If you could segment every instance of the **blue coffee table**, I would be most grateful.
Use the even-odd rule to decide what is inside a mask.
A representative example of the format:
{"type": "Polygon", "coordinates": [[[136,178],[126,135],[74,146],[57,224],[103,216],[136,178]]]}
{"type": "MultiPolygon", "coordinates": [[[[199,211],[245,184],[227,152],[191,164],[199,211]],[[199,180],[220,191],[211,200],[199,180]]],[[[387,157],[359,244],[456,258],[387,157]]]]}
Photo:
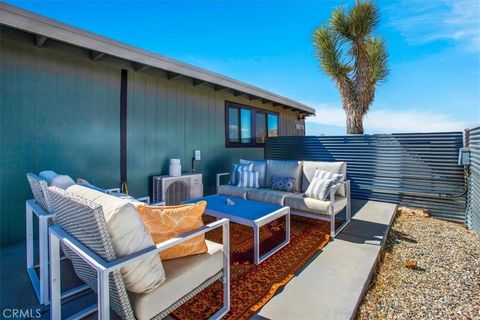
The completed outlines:
{"type": "Polygon", "coordinates": [[[212,195],[183,202],[190,203],[205,200],[207,203],[206,214],[218,218],[227,218],[231,221],[249,227],[253,228],[254,238],[254,263],[258,265],[290,242],[290,208],[277,205],[271,204],[239,198],[220,195],[212,195]],[[284,216],[286,221],[285,236],[285,240],[272,249],[268,252],[260,256],[260,228],[266,224],[284,216]],[[227,205],[227,198],[236,203],[233,205],[227,205]]]}

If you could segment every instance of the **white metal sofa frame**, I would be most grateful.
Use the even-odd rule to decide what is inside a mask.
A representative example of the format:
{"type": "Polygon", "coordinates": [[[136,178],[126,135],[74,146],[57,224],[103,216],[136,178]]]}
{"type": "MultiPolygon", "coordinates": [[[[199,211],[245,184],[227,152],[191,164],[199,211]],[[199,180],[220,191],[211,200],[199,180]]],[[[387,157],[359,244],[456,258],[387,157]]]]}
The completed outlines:
{"type": "MultiPolygon", "coordinates": [[[[290,208],[290,212],[291,214],[319,220],[330,221],[330,236],[334,238],[350,223],[351,219],[351,208],[350,185],[350,180],[346,180],[331,187],[329,197],[331,204],[329,208],[329,214],[327,215],[316,214],[290,208]],[[335,217],[341,210],[335,214],[335,196],[337,189],[342,186],[345,186],[345,194],[347,198],[345,221],[336,229],[335,222],[335,217]]],[[[216,186],[217,194],[219,189],[221,177],[230,175],[230,172],[216,174],[216,186]]]]}
{"type": "MultiPolygon", "coordinates": [[[[48,227],[52,224],[52,220],[54,215],[52,205],[47,192],[48,185],[46,181],[38,175],[31,173],[26,174],[34,199],[26,200],[26,249],[27,271],[39,303],[45,305],[49,305],[49,262],[48,227]],[[39,264],[35,263],[34,258],[33,219],[34,215],[38,220],[38,229],[39,264]],[[39,267],[39,274],[34,270],[39,267]]],[[[62,299],[72,296],[89,288],[87,285],[82,285],[62,293],[62,299]]],[[[120,193],[120,188],[106,189],[106,193],[120,193]]],[[[137,198],[137,200],[150,204],[150,197],[137,198]]]]}
{"type": "Polygon", "coordinates": [[[51,319],[61,319],[60,248],[60,244],[65,253],[72,261],[76,273],[84,281],[97,293],[97,304],[71,316],[76,319],[86,316],[98,310],[98,318],[102,320],[110,319],[110,306],[122,319],[134,319],[134,314],[120,271],[121,267],[135,262],[144,257],[154,254],[222,226],[223,236],[223,269],[191,292],[185,294],[182,298],[153,318],[160,319],[165,317],[196,294],[206,288],[215,281],[222,279],[223,283],[223,307],[213,315],[210,319],[218,319],[225,315],[230,309],[230,278],[229,235],[229,219],[222,219],[140,251],[118,259],[116,258],[111,238],[106,225],[101,206],[85,199],[69,194],[63,190],[49,186],[48,190],[55,213],[55,225],[50,227],[51,278],[51,319]]]}

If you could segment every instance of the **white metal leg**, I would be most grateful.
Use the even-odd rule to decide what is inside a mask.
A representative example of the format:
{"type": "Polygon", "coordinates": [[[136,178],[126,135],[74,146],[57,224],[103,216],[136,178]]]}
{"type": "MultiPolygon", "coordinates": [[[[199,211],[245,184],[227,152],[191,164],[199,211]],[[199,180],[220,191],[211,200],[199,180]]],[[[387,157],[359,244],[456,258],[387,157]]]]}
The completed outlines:
{"type": "Polygon", "coordinates": [[[49,268],[48,263],[48,219],[52,216],[47,213],[32,200],[26,200],[26,249],[27,271],[39,303],[45,305],[49,304],[49,289],[48,272],[49,268]],[[33,218],[34,214],[38,218],[39,238],[39,274],[38,276],[35,269],[34,254],[33,225],[33,218]]]}
{"type": "Polygon", "coordinates": [[[350,222],[351,218],[351,203],[350,186],[350,182],[349,179],[346,183],[346,190],[347,202],[346,217],[348,222],[350,222]]]}
{"type": "Polygon", "coordinates": [[[98,320],[109,320],[110,316],[109,295],[109,272],[99,270],[97,273],[98,281],[97,287],[98,289],[97,295],[98,303],[97,301],[98,307],[98,320]]]}
{"type": "Polygon", "coordinates": [[[48,219],[44,216],[39,216],[39,244],[40,276],[40,285],[42,298],[42,304],[49,305],[49,261],[48,238],[48,219]]]}
{"type": "Polygon", "coordinates": [[[32,210],[27,201],[26,206],[26,242],[27,258],[26,256],[27,264],[27,268],[29,268],[34,267],[33,248],[33,214],[32,210]]]}
{"type": "Polygon", "coordinates": [[[220,319],[226,314],[230,311],[230,249],[229,245],[230,243],[230,239],[229,223],[223,225],[223,277],[222,282],[223,280],[223,304],[222,308],[215,313],[210,319],[220,319]]]}
{"type": "Polygon", "coordinates": [[[35,293],[40,304],[44,304],[39,278],[35,270],[34,257],[33,232],[33,212],[32,208],[29,204],[29,200],[26,203],[26,254],[27,268],[27,272],[30,278],[35,293]]]}
{"type": "Polygon", "coordinates": [[[345,187],[347,200],[347,204],[345,209],[346,211],[346,219],[344,223],[342,223],[342,225],[337,228],[335,228],[335,209],[333,204],[330,208],[331,210],[331,237],[334,238],[350,223],[351,219],[351,207],[350,186],[350,182],[349,180],[345,182],[345,187]]]}
{"type": "Polygon", "coordinates": [[[284,209],[288,210],[285,214],[277,218],[278,219],[285,217],[286,221],[285,230],[286,234],[285,235],[285,240],[266,253],[260,256],[260,227],[272,221],[263,221],[262,224],[257,224],[253,227],[254,231],[254,263],[257,265],[261,263],[267,259],[290,242],[290,209],[291,208],[287,207],[282,209],[283,211],[284,209]]]}
{"type": "Polygon", "coordinates": [[[59,240],[56,235],[50,233],[50,255],[51,259],[50,270],[51,276],[51,304],[50,311],[52,320],[61,319],[61,289],[60,266],[60,253],[59,240]]]}
{"type": "Polygon", "coordinates": [[[330,235],[333,239],[334,238],[336,234],[335,233],[335,218],[334,207],[332,204],[329,209],[330,221],[330,235]]]}
{"type": "Polygon", "coordinates": [[[253,228],[254,236],[253,238],[254,242],[254,262],[257,266],[260,262],[259,260],[260,242],[260,227],[257,225],[256,224],[253,228]]]}
{"type": "Polygon", "coordinates": [[[286,240],[288,244],[290,241],[290,229],[291,231],[290,226],[291,228],[290,223],[291,223],[290,220],[291,217],[290,212],[290,208],[289,211],[286,217],[285,216],[286,222],[286,240]]]}
{"type": "Polygon", "coordinates": [[[223,268],[224,276],[223,274],[224,290],[224,308],[226,308],[225,315],[230,309],[230,234],[229,223],[222,226],[223,232],[223,249],[224,253],[223,262],[223,268]]]}

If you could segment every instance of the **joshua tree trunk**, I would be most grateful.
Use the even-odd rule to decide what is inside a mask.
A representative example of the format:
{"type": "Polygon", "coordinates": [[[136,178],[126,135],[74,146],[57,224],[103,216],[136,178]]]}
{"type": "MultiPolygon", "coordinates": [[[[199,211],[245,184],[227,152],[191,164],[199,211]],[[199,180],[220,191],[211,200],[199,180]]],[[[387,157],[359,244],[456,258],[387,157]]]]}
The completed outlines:
{"type": "Polygon", "coordinates": [[[383,38],[374,35],[374,31],[379,21],[379,13],[374,0],[356,0],[354,5],[349,11],[345,11],[345,6],[341,6],[334,10],[329,21],[315,30],[313,37],[313,43],[316,48],[322,69],[334,80],[340,92],[343,108],[346,114],[347,134],[363,134],[363,118],[368,113],[370,105],[373,101],[377,84],[385,79],[388,73],[387,59],[388,55],[383,38]]]}
{"type": "Polygon", "coordinates": [[[346,112],[347,118],[346,122],[347,128],[347,134],[363,134],[363,117],[364,115],[356,110],[347,110],[346,112]]]}

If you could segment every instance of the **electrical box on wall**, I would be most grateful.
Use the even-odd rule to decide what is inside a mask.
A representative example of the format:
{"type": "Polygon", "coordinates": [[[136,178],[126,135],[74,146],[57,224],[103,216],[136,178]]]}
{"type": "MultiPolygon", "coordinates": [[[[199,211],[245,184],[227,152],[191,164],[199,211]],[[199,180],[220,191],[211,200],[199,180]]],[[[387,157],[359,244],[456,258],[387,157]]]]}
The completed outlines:
{"type": "Polygon", "coordinates": [[[459,151],[458,164],[466,166],[466,165],[470,165],[470,149],[468,148],[460,148],[459,151]]]}
{"type": "Polygon", "coordinates": [[[194,159],[197,161],[201,160],[201,151],[199,150],[194,150],[194,159]]]}

